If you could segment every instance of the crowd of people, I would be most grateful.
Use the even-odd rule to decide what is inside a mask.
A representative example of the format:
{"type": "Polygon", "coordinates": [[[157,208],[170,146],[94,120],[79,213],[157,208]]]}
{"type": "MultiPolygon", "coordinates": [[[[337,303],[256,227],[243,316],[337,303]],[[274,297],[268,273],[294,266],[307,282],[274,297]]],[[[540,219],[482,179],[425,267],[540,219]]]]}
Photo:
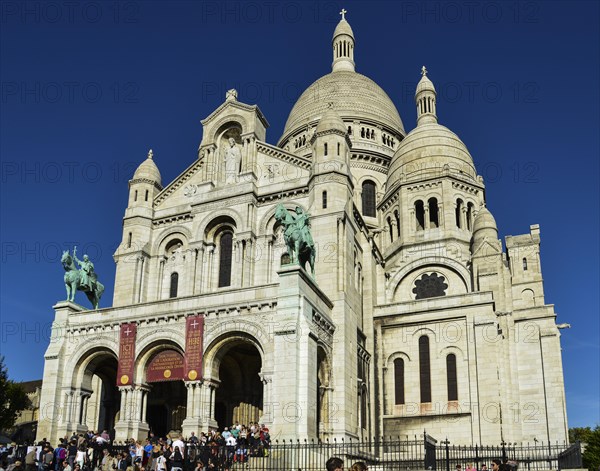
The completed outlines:
{"type": "Polygon", "coordinates": [[[185,439],[179,432],[171,432],[165,437],[157,437],[151,432],[145,441],[131,439],[124,443],[111,441],[107,430],[97,433],[90,431],[66,437],[53,447],[45,438],[36,445],[7,447],[4,451],[0,450],[0,471],[188,471],[229,470],[234,463],[244,463],[251,457],[269,457],[270,443],[269,429],[263,424],[251,423],[247,426],[235,422],[231,427],[226,427],[221,431],[215,430],[197,435],[193,432],[185,439]]]}
{"type": "MultiPolygon", "coordinates": [[[[91,432],[76,434],[62,439],[54,448],[45,438],[36,445],[18,446],[14,443],[7,447],[0,447],[0,471],[212,471],[229,471],[237,464],[246,463],[250,457],[264,457],[269,456],[271,445],[268,427],[253,422],[248,426],[236,423],[230,427],[226,427],[221,431],[213,430],[198,436],[193,432],[186,439],[178,432],[171,432],[165,437],[157,437],[151,432],[145,441],[131,439],[124,443],[112,442],[106,430],[100,433],[91,432]]],[[[504,462],[496,459],[491,462],[489,471],[516,471],[516,463],[504,462]]],[[[342,471],[344,467],[343,459],[332,456],[325,465],[327,471],[342,471]]],[[[369,469],[365,461],[354,462],[348,469],[352,471],[365,471],[369,469]]],[[[488,471],[487,464],[480,465],[479,469],[468,463],[464,471],[488,471]]],[[[462,465],[456,465],[456,471],[462,471],[462,465]]]]}

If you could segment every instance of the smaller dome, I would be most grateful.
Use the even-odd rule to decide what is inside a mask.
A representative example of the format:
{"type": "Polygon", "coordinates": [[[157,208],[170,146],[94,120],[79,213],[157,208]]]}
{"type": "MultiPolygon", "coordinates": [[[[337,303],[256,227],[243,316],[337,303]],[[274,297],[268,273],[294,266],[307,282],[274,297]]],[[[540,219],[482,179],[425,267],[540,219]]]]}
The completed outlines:
{"type": "Polygon", "coordinates": [[[473,233],[476,233],[485,229],[489,229],[493,230],[496,235],[497,233],[497,225],[495,219],[489,210],[484,206],[479,211],[474,221],[473,226],[473,233]]]}
{"type": "Polygon", "coordinates": [[[337,37],[336,36],[344,34],[349,36],[354,37],[354,35],[351,27],[347,20],[343,19],[338,23],[334,31],[333,38],[337,37]]]}
{"type": "Polygon", "coordinates": [[[461,175],[476,181],[476,172],[472,158],[467,148],[457,135],[442,125],[435,123],[427,123],[418,126],[412,130],[400,144],[392,159],[388,172],[387,187],[390,192],[402,181],[413,181],[447,173],[457,175],[461,175]]]}
{"type": "Polygon", "coordinates": [[[344,123],[339,115],[333,108],[329,108],[323,115],[319,121],[316,129],[316,133],[322,132],[330,130],[337,130],[346,133],[346,128],[344,123]]]}
{"type": "Polygon", "coordinates": [[[153,160],[153,153],[150,149],[147,159],[142,162],[136,170],[133,177],[133,180],[149,180],[156,183],[160,186],[162,181],[160,172],[158,168],[153,160]]]}

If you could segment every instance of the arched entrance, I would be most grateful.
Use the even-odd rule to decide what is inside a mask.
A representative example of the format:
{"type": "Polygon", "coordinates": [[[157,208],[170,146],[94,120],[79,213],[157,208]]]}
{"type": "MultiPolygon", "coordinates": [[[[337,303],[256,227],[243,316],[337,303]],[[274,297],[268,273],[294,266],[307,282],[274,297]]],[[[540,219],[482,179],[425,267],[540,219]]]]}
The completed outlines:
{"type": "Polygon", "coordinates": [[[246,424],[253,422],[258,422],[263,410],[263,385],[259,376],[262,366],[262,361],[260,353],[256,346],[249,340],[239,338],[228,342],[219,351],[217,357],[219,361],[218,376],[220,383],[215,396],[214,417],[220,428],[237,423],[246,424]]]}
{"type": "Polygon", "coordinates": [[[154,434],[159,437],[164,437],[172,430],[182,430],[182,423],[186,416],[187,392],[183,380],[184,376],[183,355],[175,349],[163,349],[152,356],[146,368],[146,382],[150,388],[147,399],[146,421],[154,434]]]}
{"type": "Polygon", "coordinates": [[[75,375],[81,392],[81,398],[75,421],[79,424],[85,426],[90,430],[107,431],[114,438],[114,427],[117,420],[120,408],[120,393],[117,387],[117,374],[118,364],[117,359],[112,352],[100,350],[91,353],[84,364],[82,375],[75,375]]]}

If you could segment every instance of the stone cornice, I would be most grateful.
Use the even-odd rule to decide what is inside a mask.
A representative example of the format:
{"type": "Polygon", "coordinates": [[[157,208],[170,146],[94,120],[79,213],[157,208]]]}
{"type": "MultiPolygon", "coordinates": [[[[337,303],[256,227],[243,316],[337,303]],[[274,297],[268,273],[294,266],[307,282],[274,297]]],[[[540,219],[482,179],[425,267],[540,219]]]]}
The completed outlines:
{"type": "Polygon", "coordinates": [[[276,200],[284,200],[293,197],[304,196],[308,195],[309,189],[307,186],[304,186],[288,190],[278,191],[258,196],[257,200],[259,204],[268,204],[276,200]]]}
{"type": "Polygon", "coordinates": [[[156,219],[151,222],[155,226],[163,225],[174,222],[180,222],[189,221],[193,219],[193,217],[190,212],[188,212],[156,219]]]}
{"type": "Polygon", "coordinates": [[[270,156],[304,169],[309,170],[311,166],[311,162],[310,160],[295,154],[293,154],[282,149],[263,142],[261,141],[257,141],[257,151],[258,151],[270,156]]]}
{"type": "Polygon", "coordinates": [[[140,178],[136,178],[138,179],[133,179],[129,181],[129,187],[130,189],[133,184],[142,183],[149,184],[153,186],[160,191],[163,189],[162,185],[155,181],[150,179],[140,178]]]}
{"type": "Polygon", "coordinates": [[[204,126],[214,119],[221,111],[227,107],[231,107],[236,108],[243,111],[250,112],[255,112],[259,119],[261,121],[265,128],[269,128],[269,124],[262,112],[257,105],[250,105],[237,101],[225,101],[216,109],[208,116],[205,119],[201,120],[201,124],[204,126]]]}

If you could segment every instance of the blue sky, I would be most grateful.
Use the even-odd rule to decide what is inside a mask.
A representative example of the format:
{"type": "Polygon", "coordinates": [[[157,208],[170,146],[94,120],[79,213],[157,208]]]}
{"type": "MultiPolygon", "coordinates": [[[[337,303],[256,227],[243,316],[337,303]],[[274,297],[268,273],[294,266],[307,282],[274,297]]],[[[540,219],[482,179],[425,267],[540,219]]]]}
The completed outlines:
{"type": "MultiPolygon", "coordinates": [[[[599,255],[599,11],[598,2],[521,1],[451,2],[295,2],[154,1],[78,2],[5,1],[1,5],[0,110],[1,196],[0,349],[14,380],[40,379],[53,315],[52,305],[65,298],[60,252],[75,245],[90,255],[107,290],[101,305],[111,305],[115,268],[112,255],[121,238],[121,225],[128,194],[127,182],[150,148],[167,184],[195,159],[202,132],[200,122],[223,101],[226,89],[238,88],[240,102],[258,104],[270,123],[266,140],[276,144],[295,99],[310,83],[331,70],[331,36],[343,6],[355,33],[357,70],[375,80],[395,102],[408,132],[415,126],[414,90],[424,64],[438,90],[438,118],[465,141],[485,182],[488,206],[497,220],[501,236],[527,233],[531,224],[541,224],[541,252],[546,301],[555,305],[559,323],[568,322],[573,328],[561,331],[569,426],[592,426],[600,422],[599,389],[600,367],[598,277],[599,255]]],[[[76,300],[88,305],[81,292],[76,300]]]]}

